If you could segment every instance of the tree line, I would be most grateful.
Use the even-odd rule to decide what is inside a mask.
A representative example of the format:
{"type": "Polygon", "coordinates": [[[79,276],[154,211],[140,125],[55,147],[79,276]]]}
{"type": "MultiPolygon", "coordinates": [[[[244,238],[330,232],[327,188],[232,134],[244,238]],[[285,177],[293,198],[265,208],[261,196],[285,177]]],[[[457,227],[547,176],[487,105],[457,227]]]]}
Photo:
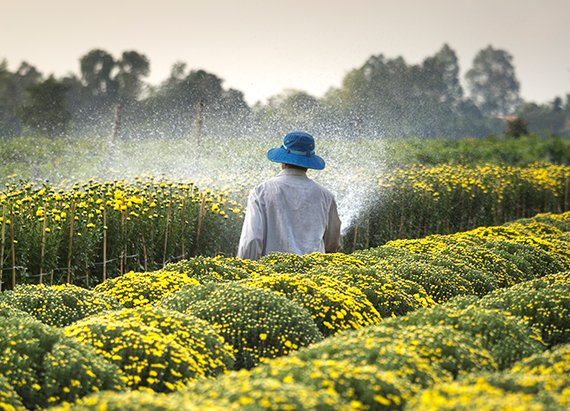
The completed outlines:
{"type": "Polygon", "coordinates": [[[135,51],[125,51],[118,58],[101,49],[91,50],[79,59],[80,73],[58,78],[51,75],[46,78],[37,68],[25,61],[12,73],[5,60],[0,63],[0,137],[7,138],[26,134],[86,136],[90,138],[107,137],[114,131],[120,138],[158,137],[178,138],[196,134],[202,136],[249,135],[259,133],[281,133],[293,128],[311,130],[315,133],[352,138],[361,136],[384,137],[476,137],[503,132],[506,121],[517,118],[524,130],[570,136],[570,93],[547,104],[524,102],[520,96],[520,84],[516,76],[513,58],[507,51],[489,46],[478,52],[464,78],[467,90],[462,85],[457,55],[449,45],[444,44],[441,49],[418,64],[408,64],[402,57],[388,58],[382,54],[370,56],[364,63],[346,74],[340,87],[331,89],[320,99],[301,90],[286,90],[252,106],[247,104],[241,91],[223,87],[223,78],[203,70],[190,70],[184,62],[173,64],[169,77],[156,87],[144,81],[150,72],[150,61],[145,55],[135,51]]]}

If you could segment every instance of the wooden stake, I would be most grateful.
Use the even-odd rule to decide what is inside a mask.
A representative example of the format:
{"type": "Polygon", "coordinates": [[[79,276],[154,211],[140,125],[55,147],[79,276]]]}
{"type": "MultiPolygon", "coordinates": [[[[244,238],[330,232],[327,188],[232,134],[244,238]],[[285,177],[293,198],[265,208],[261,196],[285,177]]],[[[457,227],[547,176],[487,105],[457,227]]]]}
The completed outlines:
{"type": "Polygon", "coordinates": [[[185,216],[185,197],[182,198],[181,215],[181,258],[185,260],[185,240],[184,236],[185,216]]]}
{"type": "Polygon", "coordinates": [[[12,277],[11,281],[12,289],[14,289],[16,284],[16,264],[15,245],[14,222],[13,206],[10,206],[10,232],[11,246],[12,268],[12,277]]]}
{"type": "Polygon", "coordinates": [[[205,197],[204,193],[200,193],[201,200],[200,205],[197,222],[196,229],[195,254],[196,252],[197,254],[198,250],[202,224],[205,208],[205,201],[206,197],[205,197]]]}
{"type": "Polygon", "coordinates": [[[4,204],[2,207],[2,218],[1,237],[1,241],[0,264],[0,291],[2,291],[3,287],[3,270],[4,266],[5,244],[5,240],[6,218],[6,208],[4,204]]]}
{"type": "Polygon", "coordinates": [[[103,211],[103,268],[102,281],[105,281],[107,277],[107,223],[106,204],[104,204],[103,211]]]}
{"type": "Polygon", "coordinates": [[[70,211],[70,222],[69,241],[68,252],[67,271],[66,283],[71,283],[71,263],[72,259],[73,237],[74,232],[75,208],[75,204],[72,200],[70,211]]]}
{"type": "Polygon", "coordinates": [[[165,265],[166,261],[167,248],[168,242],[169,230],[171,219],[171,201],[170,199],[168,207],[166,224],[165,231],[164,247],[163,254],[163,266],[165,265]]]}
{"type": "Polygon", "coordinates": [[[40,272],[39,283],[42,284],[43,282],[43,266],[45,254],[46,240],[47,216],[47,212],[46,207],[44,204],[43,210],[43,214],[42,235],[41,246],[40,267],[40,272]]]}

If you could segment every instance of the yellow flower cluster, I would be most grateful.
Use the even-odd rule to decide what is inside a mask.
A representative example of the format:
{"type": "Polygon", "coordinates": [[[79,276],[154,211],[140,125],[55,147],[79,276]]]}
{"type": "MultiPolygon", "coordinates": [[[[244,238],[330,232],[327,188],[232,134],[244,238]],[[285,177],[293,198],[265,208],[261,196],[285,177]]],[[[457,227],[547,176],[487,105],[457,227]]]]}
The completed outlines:
{"type": "Polygon", "coordinates": [[[298,304],[272,291],[244,286],[236,282],[229,283],[209,283],[198,286],[185,287],[178,292],[168,295],[161,300],[160,304],[168,308],[192,314],[209,322],[235,350],[235,369],[252,368],[265,358],[272,358],[284,355],[318,341],[323,338],[316,325],[312,320],[310,313],[298,304]]]}
{"type": "Polygon", "coordinates": [[[347,329],[356,329],[382,321],[381,317],[362,291],[332,277],[322,275],[309,277],[297,274],[276,274],[270,275],[255,276],[241,283],[247,286],[269,289],[285,296],[291,300],[298,303],[308,310],[323,336],[333,335],[347,329]]]}
{"type": "Polygon", "coordinates": [[[83,343],[94,347],[98,353],[121,368],[126,385],[131,388],[148,388],[160,392],[170,392],[181,388],[186,383],[199,377],[214,376],[231,366],[233,359],[231,349],[209,324],[195,317],[154,307],[139,307],[93,316],[73,324],[63,329],[66,335],[76,338],[83,343]]]}
{"type": "Polygon", "coordinates": [[[95,287],[94,291],[116,298],[123,307],[130,308],[151,305],[166,295],[178,290],[184,285],[198,285],[199,282],[183,273],[181,273],[159,270],[152,272],[130,272],[118,277],[107,280],[95,287]]]}
{"type": "Polygon", "coordinates": [[[115,298],[73,285],[69,284],[51,286],[41,285],[19,285],[13,290],[6,291],[0,294],[0,300],[14,308],[24,311],[47,325],[63,327],[73,322],[106,310],[115,309],[120,307],[115,298]]]}

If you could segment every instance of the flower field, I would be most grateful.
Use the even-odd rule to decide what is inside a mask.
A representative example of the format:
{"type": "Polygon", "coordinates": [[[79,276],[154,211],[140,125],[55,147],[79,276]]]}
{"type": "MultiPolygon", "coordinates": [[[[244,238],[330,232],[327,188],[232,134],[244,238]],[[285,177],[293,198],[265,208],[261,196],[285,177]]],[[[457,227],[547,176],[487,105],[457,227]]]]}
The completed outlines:
{"type": "MultiPolygon", "coordinates": [[[[122,275],[76,285],[18,284],[0,294],[0,409],[107,410],[376,410],[567,410],[570,406],[570,212],[546,213],[500,225],[490,225],[452,234],[436,234],[416,239],[399,239],[351,253],[295,255],[275,253],[253,262],[232,257],[189,256],[151,269],[123,267],[122,275]]],[[[233,203],[213,200],[206,210],[211,221],[231,221],[233,203]],[[216,203],[228,218],[211,210],[216,203]]],[[[115,195],[110,189],[108,211],[123,217],[125,210],[112,208],[115,195]]],[[[36,215],[40,202],[31,195],[35,206],[24,205],[36,215]]],[[[78,218],[104,218],[95,211],[92,216],[75,213],[78,218]]],[[[144,200],[136,212],[142,215],[145,208],[150,206],[144,200]]],[[[197,200],[194,206],[199,210],[203,202],[197,200]]],[[[66,233],[71,224],[61,226],[66,233]]]]}
{"type": "MultiPolygon", "coordinates": [[[[59,284],[64,282],[91,287],[107,279],[133,271],[151,271],[160,269],[166,264],[197,256],[234,255],[240,232],[247,192],[244,187],[250,187],[253,175],[243,172],[232,181],[232,189],[217,187],[211,182],[201,189],[193,182],[177,183],[163,179],[139,178],[101,182],[92,179],[86,183],[61,186],[23,181],[7,184],[0,193],[0,289],[11,289],[17,284],[59,284]]],[[[488,165],[481,166],[440,165],[431,167],[414,166],[382,173],[373,190],[355,199],[357,217],[344,235],[344,251],[348,252],[377,246],[394,239],[416,238],[436,233],[446,234],[478,227],[502,224],[506,221],[532,216],[540,212],[560,213],[570,209],[570,165],[534,164],[523,167],[488,165]]],[[[367,186],[366,176],[356,173],[357,182],[336,181],[333,175],[323,176],[326,186],[350,191],[360,184],[367,186]]]]}
{"type": "Polygon", "coordinates": [[[402,238],[416,238],[436,233],[445,234],[471,229],[483,225],[495,225],[544,212],[560,213],[570,209],[570,166],[554,164],[532,164],[523,167],[487,164],[470,166],[442,164],[433,166],[415,165],[385,173],[380,178],[373,198],[366,212],[362,214],[355,234],[353,248],[366,248],[383,244],[390,240],[402,238]]]}
{"type": "Polygon", "coordinates": [[[39,185],[26,182],[8,184],[0,194],[0,281],[5,289],[21,283],[40,283],[58,284],[64,282],[90,286],[101,282],[108,277],[134,270],[147,271],[158,269],[169,261],[202,254],[215,254],[228,249],[236,242],[243,213],[237,203],[229,198],[225,191],[199,190],[194,183],[185,184],[150,178],[125,181],[99,182],[92,180],[83,184],[77,183],[67,188],[56,188],[46,183],[39,185]]]}

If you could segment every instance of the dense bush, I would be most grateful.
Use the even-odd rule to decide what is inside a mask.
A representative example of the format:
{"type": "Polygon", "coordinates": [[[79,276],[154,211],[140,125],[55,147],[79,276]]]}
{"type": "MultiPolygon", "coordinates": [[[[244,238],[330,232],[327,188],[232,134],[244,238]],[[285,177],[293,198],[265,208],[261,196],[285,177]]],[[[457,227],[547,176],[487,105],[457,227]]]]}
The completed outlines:
{"type": "Polygon", "coordinates": [[[119,369],[96,354],[92,347],[84,347],[74,339],[66,337],[57,329],[46,325],[32,318],[0,318],[0,373],[19,396],[24,406],[29,409],[37,409],[64,401],[73,401],[92,392],[103,390],[120,390],[124,385],[120,377],[119,369]]]}
{"type": "Polygon", "coordinates": [[[338,268],[331,266],[322,268],[313,268],[307,274],[308,278],[313,278],[317,274],[317,278],[330,277],[335,278],[345,283],[357,288],[363,292],[374,307],[383,318],[398,316],[422,307],[434,305],[435,301],[429,296],[423,287],[414,282],[381,272],[373,266],[366,268],[351,267],[347,266],[338,268]]]}
{"type": "Polygon", "coordinates": [[[529,327],[522,319],[510,316],[502,311],[481,308],[474,305],[470,305],[463,309],[457,309],[443,305],[417,311],[402,319],[400,324],[405,325],[427,326],[434,325],[447,325],[468,335],[480,343],[483,348],[487,349],[501,370],[507,368],[520,359],[540,352],[544,349],[540,335],[537,331],[529,327]]]}
{"type": "Polygon", "coordinates": [[[319,268],[331,266],[338,267],[350,266],[351,267],[365,267],[364,262],[350,254],[340,253],[321,253],[317,252],[304,255],[298,255],[290,253],[285,253],[273,252],[261,258],[260,263],[264,265],[271,273],[293,273],[302,274],[313,268],[319,268]]]}
{"type": "Polygon", "coordinates": [[[247,286],[268,289],[283,295],[307,309],[324,337],[336,334],[347,329],[357,329],[381,321],[380,315],[367,298],[358,288],[351,287],[332,277],[314,275],[310,277],[297,274],[273,274],[275,275],[255,276],[241,284],[247,286]]]}
{"type": "Polygon", "coordinates": [[[546,344],[551,345],[570,342],[570,271],[549,275],[544,277],[516,285],[507,289],[497,290],[481,299],[478,305],[485,308],[492,308],[505,311],[523,319],[539,329],[546,344]]]}
{"type": "Polygon", "coordinates": [[[11,385],[7,378],[0,374],[0,407],[4,410],[8,410],[21,411],[25,410],[21,399],[14,389],[11,385]]]}
{"type": "Polygon", "coordinates": [[[345,401],[352,402],[356,401],[362,403],[366,409],[379,410],[400,410],[410,398],[419,390],[419,386],[412,384],[405,378],[398,377],[395,371],[385,371],[379,366],[372,364],[355,364],[347,360],[321,359],[304,360],[294,354],[289,356],[274,359],[251,370],[249,378],[258,379],[274,378],[280,380],[282,384],[299,383],[310,387],[315,390],[324,391],[334,389],[345,401]]]}
{"type": "Polygon", "coordinates": [[[235,350],[235,369],[250,368],[256,365],[264,358],[274,358],[321,340],[322,335],[313,321],[309,312],[298,304],[272,291],[242,286],[234,282],[226,283],[210,283],[198,286],[185,287],[161,300],[161,305],[171,309],[190,313],[211,323],[216,329],[235,350]]]}
{"type": "Polygon", "coordinates": [[[127,308],[131,308],[140,306],[151,305],[169,293],[177,291],[185,284],[195,285],[200,284],[194,279],[189,277],[183,273],[169,272],[162,270],[139,273],[130,272],[118,277],[106,280],[93,289],[97,292],[105,294],[117,299],[121,305],[127,308]]]}
{"type": "Polygon", "coordinates": [[[120,308],[119,304],[114,297],[100,294],[93,291],[69,284],[51,286],[41,285],[21,285],[12,290],[7,291],[0,294],[0,300],[13,307],[28,313],[45,324],[62,327],[84,318],[106,310],[120,308]]]}
{"type": "Polygon", "coordinates": [[[86,345],[94,346],[98,353],[121,368],[127,386],[131,388],[147,387],[159,392],[173,391],[182,387],[185,383],[200,377],[215,376],[231,366],[233,358],[231,350],[213,328],[204,321],[189,315],[154,307],[139,307],[93,316],[64,328],[66,335],[74,337],[86,345]]]}
{"type": "Polygon", "coordinates": [[[50,408],[50,411],[140,411],[199,411],[205,409],[212,411],[237,411],[237,407],[233,407],[227,403],[205,400],[202,404],[198,405],[188,398],[176,395],[165,395],[153,392],[133,390],[134,391],[116,392],[105,391],[92,394],[85,397],[73,404],[62,404],[61,406],[50,408]]]}
{"type": "Polygon", "coordinates": [[[307,410],[338,411],[355,411],[363,409],[360,403],[350,402],[345,401],[332,387],[326,390],[316,389],[306,385],[287,380],[283,381],[275,377],[261,378],[251,378],[248,370],[241,370],[223,376],[215,380],[203,380],[190,384],[187,389],[178,394],[198,404],[203,405],[203,409],[208,409],[206,405],[214,399],[219,404],[229,404],[242,411],[279,410],[294,410],[303,411],[307,410]]]}
{"type": "Polygon", "coordinates": [[[235,258],[227,258],[219,256],[211,257],[196,256],[176,263],[169,263],[162,269],[166,272],[173,272],[182,273],[202,283],[207,282],[214,282],[238,280],[246,278],[253,272],[259,269],[259,265],[254,261],[235,258]]]}

